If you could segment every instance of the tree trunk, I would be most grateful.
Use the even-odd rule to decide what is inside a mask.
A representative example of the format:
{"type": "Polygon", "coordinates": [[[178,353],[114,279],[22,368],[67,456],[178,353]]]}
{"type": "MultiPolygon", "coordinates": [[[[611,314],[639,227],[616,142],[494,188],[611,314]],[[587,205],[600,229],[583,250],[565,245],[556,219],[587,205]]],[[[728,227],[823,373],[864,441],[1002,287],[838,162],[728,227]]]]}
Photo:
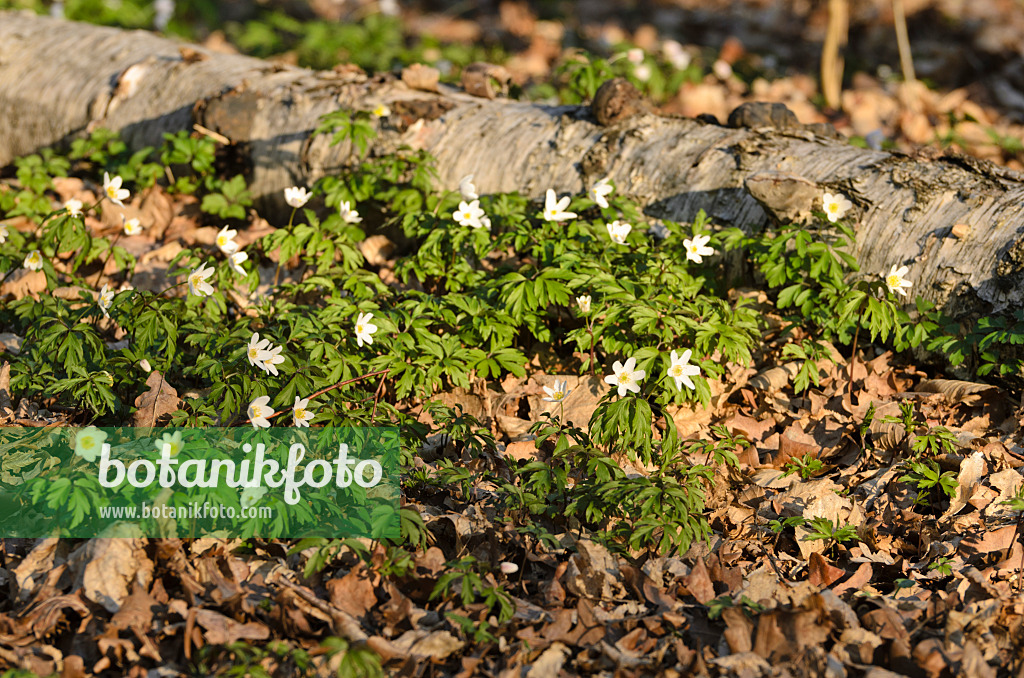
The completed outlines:
{"type": "Polygon", "coordinates": [[[321,115],[342,108],[368,110],[383,102],[395,112],[370,151],[379,153],[402,143],[436,155],[443,186],[455,187],[461,176],[472,173],[480,192],[515,191],[538,197],[548,188],[576,194],[607,175],[621,191],[636,198],[650,216],[688,222],[702,208],[716,221],[758,230],[774,217],[786,218],[820,208],[822,191],[842,192],[855,203],[848,221],[857,223],[857,257],[865,273],[879,276],[895,264],[909,264],[913,290],[958,315],[1024,307],[1024,188],[1020,174],[961,155],[922,159],[858,148],[803,127],[729,127],[641,112],[602,126],[587,107],[551,106],[475,97],[444,85],[438,93],[413,90],[391,75],[372,78],[345,72],[316,72],[187,46],[141,31],[129,32],[20,13],[0,12],[0,166],[44,146],[67,141],[99,126],[119,131],[132,147],[160,144],[162,133],[192,128],[194,122],[221,134],[245,152],[252,194],[279,202],[283,187],[308,184],[351,163],[354,151],[346,144],[330,147],[328,135],[310,137],[321,115]]]}

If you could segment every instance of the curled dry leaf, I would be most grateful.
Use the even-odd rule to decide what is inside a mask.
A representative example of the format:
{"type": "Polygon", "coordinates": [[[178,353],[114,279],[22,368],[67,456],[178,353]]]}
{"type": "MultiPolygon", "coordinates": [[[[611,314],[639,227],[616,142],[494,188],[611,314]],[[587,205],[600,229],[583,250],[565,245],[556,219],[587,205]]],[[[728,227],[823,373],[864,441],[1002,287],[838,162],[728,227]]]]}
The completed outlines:
{"type": "Polygon", "coordinates": [[[947,403],[955,404],[977,405],[983,398],[994,396],[1000,391],[998,387],[988,384],[963,381],[959,380],[932,379],[921,382],[917,388],[918,392],[939,393],[945,396],[947,403]]]}
{"type": "Polygon", "coordinates": [[[439,70],[432,67],[417,63],[409,66],[403,69],[401,77],[403,82],[409,87],[417,90],[437,92],[440,74],[439,70]]]}
{"type": "Polygon", "coordinates": [[[466,92],[472,95],[489,99],[494,99],[508,94],[511,77],[510,72],[502,66],[481,62],[474,62],[465,67],[462,72],[461,83],[466,92]]]}
{"type": "Polygon", "coordinates": [[[146,540],[139,538],[96,538],[88,541],[71,554],[68,564],[76,574],[76,583],[86,598],[100,605],[113,614],[118,612],[134,586],[148,589],[152,580],[154,567],[145,552],[146,540]]]}

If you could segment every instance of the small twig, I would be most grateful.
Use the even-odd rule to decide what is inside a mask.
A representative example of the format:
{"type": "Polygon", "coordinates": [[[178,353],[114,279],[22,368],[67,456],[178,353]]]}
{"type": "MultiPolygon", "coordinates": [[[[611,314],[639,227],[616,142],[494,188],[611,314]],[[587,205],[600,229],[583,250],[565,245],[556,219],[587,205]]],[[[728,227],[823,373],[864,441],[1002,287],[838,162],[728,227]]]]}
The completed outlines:
{"type": "Polygon", "coordinates": [[[378,403],[383,393],[385,381],[389,370],[384,370],[375,393],[374,404],[371,412],[370,423],[372,425],[374,420],[378,403]]]}
{"type": "Polygon", "coordinates": [[[840,53],[841,48],[845,46],[848,38],[848,27],[849,11],[848,0],[829,0],[827,31],[822,51],[821,68],[821,79],[822,91],[828,107],[839,110],[841,103],[842,80],[844,61],[840,53]]]}
{"type": "Polygon", "coordinates": [[[915,82],[916,78],[915,73],[908,35],[906,18],[903,4],[903,0],[892,0],[892,4],[894,16],[894,22],[901,65],[904,81],[909,82],[915,82]]]}
{"type": "Polygon", "coordinates": [[[206,136],[207,136],[224,145],[231,145],[231,140],[226,137],[203,126],[197,123],[193,125],[193,129],[197,132],[206,136]]]}
{"type": "MultiPolygon", "coordinates": [[[[369,373],[336,383],[332,385],[314,393],[307,398],[311,400],[319,396],[348,384],[379,375],[386,375],[390,369],[386,369],[369,373]]],[[[267,416],[267,420],[274,418],[287,412],[287,408],[267,416]]],[[[246,419],[241,425],[253,423],[251,419],[246,419]]],[[[383,384],[383,376],[382,376],[381,385],[383,384]]],[[[378,391],[382,388],[379,384],[378,391]]],[[[376,409],[376,404],[375,402],[374,413],[376,409]]],[[[373,416],[371,415],[371,423],[373,416]]]]}
{"type": "Polygon", "coordinates": [[[852,347],[852,351],[850,363],[850,378],[848,391],[852,402],[854,386],[854,372],[857,356],[857,346],[859,334],[859,323],[856,328],[852,347]]]}
{"type": "MultiPolygon", "coordinates": [[[[111,244],[106,257],[98,272],[96,279],[93,287],[98,286],[100,280],[101,280],[107,264],[112,256],[116,245],[124,231],[122,229],[117,235],[111,244]]],[[[124,219],[123,214],[121,219],[124,219]]]]}

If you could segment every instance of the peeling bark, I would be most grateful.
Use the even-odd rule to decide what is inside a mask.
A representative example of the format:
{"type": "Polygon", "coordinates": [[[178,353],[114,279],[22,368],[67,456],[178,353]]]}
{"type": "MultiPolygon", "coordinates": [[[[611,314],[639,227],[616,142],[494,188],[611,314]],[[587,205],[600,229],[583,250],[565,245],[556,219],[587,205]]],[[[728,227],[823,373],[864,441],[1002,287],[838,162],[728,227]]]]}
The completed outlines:
{"type": "Polygon", "coordinates": [[[44,146],[65,142],[100,126],[120,131],[131,147],[160,144],[162,133],[188,129],[196,122],[227,137],[245,153],[253,195],[280,202],[283,187],[308,184],[351,163],[354,149],[310,136],[321,115],[342,108],[369,110],[384,102],[395,112],[371,152],[382,152],[401,144],[430,151],[437,159],[443,185],[455,186],[461,176],[471,173],[481,193],[517,190],[537,198],[548,188],[577,193],[605,175],[622,191],[636,198],[650,216],[688,222],[702,208],[716,220],[751,229],[819,207],[821,191],[844,192],[854,203],[858,258],[865,273],[883,273],[893,264],[909,264],[913,290],[958,315],[1024,307],[1024,185],[1020,174],[961,155],[924,159],[856,148],[805,126],[734,128],[642,112],[604,127],[584,107],[558,107],[474,97],[443,84],[438,92],[414,91],[392,74],[374,78],[343,71],[321,72],[276,65],[246,57],[216,54],[138,31],[132,32],[0,11],[0,166],[44,146]],[[952,235],[958,223],[971,227],[968,236],[952,235]]]}

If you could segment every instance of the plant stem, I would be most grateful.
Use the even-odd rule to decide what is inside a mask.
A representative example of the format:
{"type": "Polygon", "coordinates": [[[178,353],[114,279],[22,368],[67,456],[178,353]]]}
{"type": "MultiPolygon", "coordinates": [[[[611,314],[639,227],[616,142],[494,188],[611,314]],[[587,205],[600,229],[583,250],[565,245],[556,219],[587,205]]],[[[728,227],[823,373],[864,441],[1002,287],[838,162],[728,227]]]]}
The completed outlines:
{"type": "Polygon", "coordinates": [[[117,235],[111,244],[106,257],[103,262],[102,266],[101,266],[94,283],[94,287],[97,286],[110,259],[113,254],[114,248],[123,233],[123,228],[117,235]]]}
{"type": "Polygon", "coordinates": [[[858,322],[856,327],[852,347],[852,351],[850,363],[849,388],[849,394],[852,401],[854,378],[854,371],[857,355],[857,347],[860,327],[858,322]]]}
{"type": "MultiPolygon", "coordinates": [[[[309,396],[308,400],[311,400],[319,396],[348,384],[375,376],[385,375],[389,373],[390,369],[387,369],[368,373],[339,382],[318,391],[309,396]]],[[[269,415],[266,419],[272,419],[287,412],[287,408],[269,415]]],[[[384,381],[384,376],[382,378],[377,390],[378,394],[381,392],[384,381]]],[[[371,415],[371,423],[376,410],[377,399],[375,399],[375,403],[373,411],[371,415]]],[[[251,419],[246,419],[241,425],[253,423],[251,419]]]]}

